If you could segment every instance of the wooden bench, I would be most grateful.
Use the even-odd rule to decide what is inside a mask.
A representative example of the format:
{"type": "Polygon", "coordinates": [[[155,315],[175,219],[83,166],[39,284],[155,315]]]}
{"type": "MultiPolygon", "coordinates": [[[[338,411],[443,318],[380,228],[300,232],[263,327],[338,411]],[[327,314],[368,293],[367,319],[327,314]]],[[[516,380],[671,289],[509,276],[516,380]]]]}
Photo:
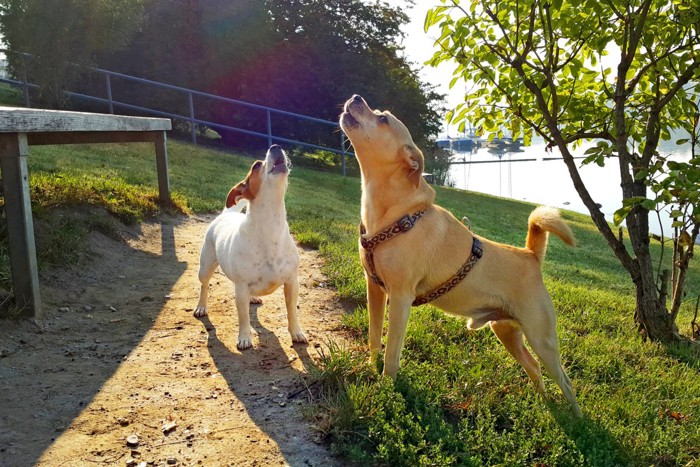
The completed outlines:
{"type": "Polygon", "coordinates": [[[4,195],[10,259],[15,302],[25,316],[41,318],[41,308],[36,253],[30,197],[27,159],[30,145],[142,142],[153,142],[155,146],[160,203],[165,206],[171,203],[168,171],[166,131],[171,129],[170,119],[136,117],[102,114],[23,108],[0,107],[0,165],[4,195]]]}

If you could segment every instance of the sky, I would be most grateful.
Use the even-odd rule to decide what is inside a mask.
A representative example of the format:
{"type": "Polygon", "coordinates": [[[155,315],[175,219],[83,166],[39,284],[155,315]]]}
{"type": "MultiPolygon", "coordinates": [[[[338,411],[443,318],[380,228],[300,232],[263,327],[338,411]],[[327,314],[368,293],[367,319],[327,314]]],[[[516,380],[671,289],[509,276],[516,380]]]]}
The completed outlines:
{"type": "Polygon", "coordinates": [[[431,58],[435,50],[433,44],[436,37],[437,28],[433,28],[426,34],[423,27],[426,14],[429,9],[439,3],[435,1],[425,0],[416,0],[414,7],[406,7],[406,0],[385,0],[389,5],[401,7],[410,18],[410,22],[401,29],[407,35],[403,40],[404,52],[406,56],[414,65],[414,69],[418,69],[422,81],[437,86],[437,91],[446,95],[446,105],[448,109],[453,108],[463,101],[464,88],[458,84],[450,91],[449,84],[452,78],[452,65],[444,63],[437,67],[422,64],[431,58]]]}

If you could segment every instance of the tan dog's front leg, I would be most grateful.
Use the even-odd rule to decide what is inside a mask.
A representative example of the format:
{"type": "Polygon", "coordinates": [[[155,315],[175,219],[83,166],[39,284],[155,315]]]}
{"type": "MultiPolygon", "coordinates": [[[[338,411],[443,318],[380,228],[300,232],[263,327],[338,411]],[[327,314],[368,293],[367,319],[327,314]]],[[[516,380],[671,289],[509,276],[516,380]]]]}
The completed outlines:
{"type": "Polygon", "coordinates": [[[252,347],[252,329],[250,323],[250,316],[249,312],[250,306],[250,293],[247,287],[236,284],[235,289],[235,300],[238,314],[239,324],[239,330],[237,346],[238,350],[244,350],[252,347]]]}
{"type": "Polygon", "coordinates": [[[392,377],[394,380],[399,369],[401,353],[403,347],[406,330],[412,302],[414,297],[404,295],[392,294],[389,301],[389,318],[386,349],[384,359],[384,364],[383,375],[392,377]]]}
{"type": "Polygon", "coordinates": [[[370,357],[372,362],[375,362],[378,357],[381,347],[387,296],[383,289],[368,278],[367,283],[368,310],[369,316],[369,337],[370,357]]]}
{"type": "Polygon", "coordinates": [[[296,276],[288,282],[284,284],[284,293],[288,319],[288,328],[293,342],[306,343],[308,341],[301,327],[298,322],[297,311],[297,305],[299,285],[297,277],[296,276]]]}

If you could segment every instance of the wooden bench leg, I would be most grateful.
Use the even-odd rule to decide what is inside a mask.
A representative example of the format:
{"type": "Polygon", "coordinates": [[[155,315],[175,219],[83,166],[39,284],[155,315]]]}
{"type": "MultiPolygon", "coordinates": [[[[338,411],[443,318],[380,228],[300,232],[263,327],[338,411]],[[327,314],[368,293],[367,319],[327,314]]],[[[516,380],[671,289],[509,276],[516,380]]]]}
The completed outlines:
{"type": "Polygon", "coordinates": [[[171,205],[169,178],[167,151],[167,139],[166,132],[164,131],[157,136],[155,143],[157,171],[159,190],[159,199],[161,206],[166,207],[171,205]]]}
{"type": "Polygon", "coordinates": [[[15,300],[23,315],[37,318],[41,318],[41,308],[38,273],[29,187],[27,162],[28,150],[27,135],[22,133],[16,134],[0,134],[0,167],[2,171],[2,178],[9,245],[9,251],[15,300]]]}

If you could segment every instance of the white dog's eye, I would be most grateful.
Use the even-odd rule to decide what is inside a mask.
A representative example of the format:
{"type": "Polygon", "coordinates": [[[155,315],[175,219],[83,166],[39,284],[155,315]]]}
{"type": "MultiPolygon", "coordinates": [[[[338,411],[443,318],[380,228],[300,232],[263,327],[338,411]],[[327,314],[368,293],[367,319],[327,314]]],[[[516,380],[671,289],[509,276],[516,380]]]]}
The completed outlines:
{"type": "Polygon", "coordinates": [[[379,121],[382,123],[388,123],[388,118],[384,115],[380,115],[379,117],[379,121]]]}

